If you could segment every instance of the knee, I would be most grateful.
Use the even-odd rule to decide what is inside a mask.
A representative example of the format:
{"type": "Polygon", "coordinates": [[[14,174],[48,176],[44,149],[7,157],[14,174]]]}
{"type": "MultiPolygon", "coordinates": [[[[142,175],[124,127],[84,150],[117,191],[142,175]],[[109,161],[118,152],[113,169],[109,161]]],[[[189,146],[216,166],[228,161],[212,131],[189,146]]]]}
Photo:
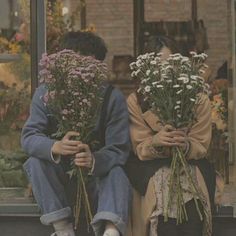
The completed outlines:
{"type": "Polygon", "coordinates": [[[40,171],[41,168],[42,170],[43,165],[44,165],[42,160],[39,159],[34,157],[29,157],[25,163],[24,163],[23,167],[25,171],[26,171],[28,175],[33,175],[31,174],[39,171],[40,171]]]}
{"type": "Polygon", "coordinates": [[[119,183],[124,185],[124,184],[129,187],[131,187],[130,184],[130,183],[122,167],[118,166],[114,166],[116,167],[113,167],[110,171],[108,175],[108,179],[114,183],[119,184],[119,183]]]}
{"type": "Polygon", "coordinates": [[[123,168],[119,166],[114,166],[116,167],[113,167],[110,171],[108,175],[111,177],[118,178],[126,178],[125,172],[124,172],[123,168]]]}

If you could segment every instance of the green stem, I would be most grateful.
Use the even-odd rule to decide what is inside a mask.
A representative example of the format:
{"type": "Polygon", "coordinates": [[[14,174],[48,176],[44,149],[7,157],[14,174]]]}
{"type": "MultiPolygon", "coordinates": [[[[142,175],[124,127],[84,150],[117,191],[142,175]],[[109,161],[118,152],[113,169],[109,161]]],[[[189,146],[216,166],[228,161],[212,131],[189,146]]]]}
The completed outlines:
{"type": "Polygon", "coordinates": [[[91,223],[93,216],[92,218],[92,213],[89,201],[87,192],[86,188],[83,174],[81,168],[79,167],[80,178],[82,183],[83,192],[86,204],[85,208],[86,208],[88,215],[89,220],[91,223]]]}
{"type": "Polygon", "coordinates": [[[81,210],[82,194],[81,184],[78,180],[77,182],[77,187],[76,200],[76,204],[74,210],[75,214],[74,212],[75,218],[75,231],[78,227],[79,221],[80,212],[81,210]]]}
{"type": "Polygon", "coordinates": [[[196,196],[197,195],[202,204],[202,200],[197,188],[194,183],[192,177],[190,175],[190,171],[188,167],[187,166],[186,160],[184,159],[183,154],[178,147],[176,149],[179,155],[179,158],[181,162],[184,169],[185,173],[186,174],[191,186],[193,191],[195,204],[199,215],[200,219],[203,220],[203,217],[199,208],[199,207],[196,196]]]}
{"type": "Polygon", "coordinates": [[[168,198],[167,197],[168,201],[167,206],[164,210],[164,221],[167,222],[168,220],[168,213],[171,203],[173,191],[171,191],[173,188],[174,178],[175,172],[175,168],[177,160],[175,153],[173,153],[173,158],[171,164],[171,172],[169,185],[168,198]]]}

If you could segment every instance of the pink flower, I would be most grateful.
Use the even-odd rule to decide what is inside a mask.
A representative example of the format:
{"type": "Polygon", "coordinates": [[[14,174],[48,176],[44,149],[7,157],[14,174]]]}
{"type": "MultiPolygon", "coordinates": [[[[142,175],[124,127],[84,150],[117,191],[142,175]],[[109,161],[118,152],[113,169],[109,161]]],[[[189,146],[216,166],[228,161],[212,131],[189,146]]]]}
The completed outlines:
{"type": "Polygon", "coordinates": [[[56,91],[54,90],[55,91],[51,91],[49,92],[49,96],[51,99],[55,99],[56,91]]]}
{"type": "Polygon", "coordinates": [[[15,40],[19,42],[24,40],[24,35],[20,33],[16,33],[15,36],[15,40]]]}

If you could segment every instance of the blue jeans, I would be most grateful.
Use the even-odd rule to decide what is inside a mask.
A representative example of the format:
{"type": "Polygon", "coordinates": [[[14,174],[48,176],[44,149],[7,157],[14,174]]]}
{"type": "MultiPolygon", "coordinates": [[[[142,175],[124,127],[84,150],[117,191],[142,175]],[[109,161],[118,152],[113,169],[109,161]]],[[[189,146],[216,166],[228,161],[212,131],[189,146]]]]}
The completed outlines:
{"type": "MultiPolygon", "coordinates": [[[[42,212],[42,215],[40,219],[43,224],[48,225],[56,221],[66,218],[70,218],[72,215],[71,207],[70,207],[66,193],[66,188],[67,184],[65,171],[61,164],[57,164],[36,158],[31,157],[24,163],[24,168],[27,174],[28,178],[32,185],[34,196],[42,212]]],[[[118,166],[111,169],[108,175],[100,178],[94,178],[91,182],[92,190],[89,191],[92,198],[96,200],[97,210],[95,215],[91,223],[95,234],[97,236],[103,235],[105,221],[111,221],[118,229],[123,236],[125,233],[128,222],[129,209],[131,205],[132,193],[130,184],[122,168],[118,166]]]]}

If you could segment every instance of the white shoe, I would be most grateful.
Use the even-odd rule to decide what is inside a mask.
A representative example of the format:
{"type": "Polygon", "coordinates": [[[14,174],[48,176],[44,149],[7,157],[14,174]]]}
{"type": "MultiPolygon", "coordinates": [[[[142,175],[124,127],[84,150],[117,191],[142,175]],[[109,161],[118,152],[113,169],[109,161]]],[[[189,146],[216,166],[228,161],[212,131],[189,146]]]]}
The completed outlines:
{"type": "Polygon", "coordinates": [[[53,236],[75,236],[74,232],[69,232],[61,231],[57,231],[52,234],[50,235],[53,236]]]}
{"type": "Polygon", "coordinates": [[[62,220],[54,223],[53,224],[55,231],[51,236],[75,236],[75,231],[74,233],[73,225],[70,223],[65,219],[66,220],[62,220]]]}
{"type": "Polygon", "coordinates": [[[110,228],[106,229],[103,235],[104,236],[120,236],[120,235],[119,231],[115,228],[110,228]]]}

